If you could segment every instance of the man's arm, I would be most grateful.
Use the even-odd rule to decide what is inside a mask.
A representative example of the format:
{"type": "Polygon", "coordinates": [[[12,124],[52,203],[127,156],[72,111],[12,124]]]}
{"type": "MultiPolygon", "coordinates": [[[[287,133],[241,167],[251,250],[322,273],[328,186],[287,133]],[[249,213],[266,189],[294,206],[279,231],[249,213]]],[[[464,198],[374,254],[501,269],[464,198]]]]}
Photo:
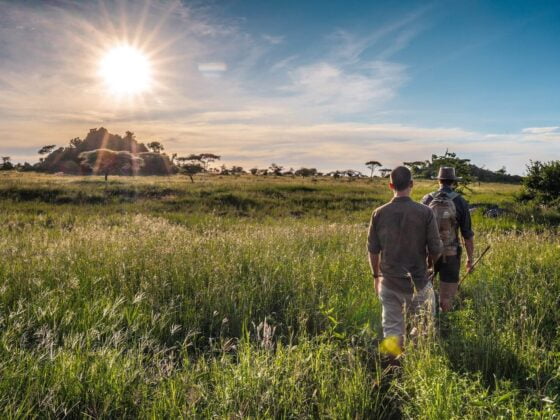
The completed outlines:
{"type": "Polygon", "coordinates": [[[376,294],[379,295],[380,289],[380,259],[381,245],[377,231],[377,216],[375,212],[372,215],[368,233],[368,237],[367,244],[370,267],[374,278],[374,285],[376,294]]]}
{"type": "Polygon", "coordinates": [[[474,236],[468,239],[464,239],[465,248],[467,253],[466,268],[467,272],[471,272],[473,267],[474,257],[473,259],[474,251],[474,236]]]}
{"type": "Polygon", "coordinates": [[[467,256],[466,265],[466,269],[469,273],[472,269],[472,265],[474,261],[473,254],[474,256],[474,233],[472,229],[471,215],[470,214],[469,207],[467,201],[463,197],[459,197],[460,209],[458,212],[458,219],[459,225],[463,239],[467,256]]]}
{"type": "Polygon", "coordinates": [[[374,288],[377,295],[379,296],[380,288],[380,272],[379,268],[380,262],[380,255],[379,253],[375,254],[376,253],[369,252],[369,261],[374,280],[374,288]]]}

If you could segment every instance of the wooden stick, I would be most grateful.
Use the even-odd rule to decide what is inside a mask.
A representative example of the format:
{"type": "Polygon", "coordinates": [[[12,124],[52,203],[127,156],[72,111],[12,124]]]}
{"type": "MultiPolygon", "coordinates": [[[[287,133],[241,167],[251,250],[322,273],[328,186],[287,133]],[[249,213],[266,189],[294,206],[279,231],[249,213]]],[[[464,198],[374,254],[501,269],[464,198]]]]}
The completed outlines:
{"type": "Polygon", "coordinates": [[[460,285],[465,279],[474,269],[475,267],[490,249],[491,247],[492,246],[488,245],[476,260],[472,266],[471,270],[464,275],[460,280],[458,284],[460,285]]]}

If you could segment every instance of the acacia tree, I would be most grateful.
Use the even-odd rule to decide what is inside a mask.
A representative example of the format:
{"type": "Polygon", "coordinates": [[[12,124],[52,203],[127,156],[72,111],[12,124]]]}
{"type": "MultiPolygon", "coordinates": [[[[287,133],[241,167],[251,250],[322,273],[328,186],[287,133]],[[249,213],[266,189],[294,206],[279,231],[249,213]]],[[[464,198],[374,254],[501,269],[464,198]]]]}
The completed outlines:
{"type": "Polygon", "coordinates": [[[94,174],[103,174],[105,178],[106,183],[110,174],[136,174],[144,163],[143,159],[126,151],[115,151],[107,149],[97,149],[92,151],[82,152],[79,156],[82,165],[90,168],[94,174]]]}
{"type": "Polygon", "coordinates": [[[177,157],[176,159],[178,163],[180,173],[189,177],[192,183],[194,183],[194,179],[193,176],[200,173],[204,172],[205,170],[200,162],[199,155],[191,155],[184,157],[177,157]]]}
{"type": "Polygon", "coordinates": [[[205,171],[209,170],[208,169],[208,164],[221,159],[221,156],[210,153],[202,153],[198,155],[198,160],[203,163],[202,164],[205,171]]]}
{"type": "Polygon", "coordinates": [[[377,167],[381,167],[383,165],[378,161],[371,160],[365,163],[365,164],[370,170],[371,168],[371,176],[369,177],[373,178],[373,174],[375,170],[377,167]]]}
{"type": "Polygon", "coordinates": [[[380,172],[382,177],[387,177],[390,173],[392,170],[393,169],[386,168],[383,168],[379,169],[379,173],[380,172]]]}
{"type": "Polygon", "coordinates": [[[199,162],[202,166],[204,172],[208,171],[208,167],[209,163],[216,161],[221,159],[221,156],[210,153],[202,153],[200,154],[191,154],[184,158],[179,158],[176,160],[182,159],[185,161],[199,162]]]}
{"type": "Polygon", "coordinates": [[[154,153],[161,153],[164,149],[164,148],[163,144],[157,141],[152,141],[154,142],[151,142],[146,145],[148,149],[149,149],[154,153]]]}
{"type": "Polygon", "coordinates": [[[47,155],[51,153],[54,149],[57,146],[55,145],[47,145],[42,147],[38,150],[38,154],[43,155],[47,155]]]}

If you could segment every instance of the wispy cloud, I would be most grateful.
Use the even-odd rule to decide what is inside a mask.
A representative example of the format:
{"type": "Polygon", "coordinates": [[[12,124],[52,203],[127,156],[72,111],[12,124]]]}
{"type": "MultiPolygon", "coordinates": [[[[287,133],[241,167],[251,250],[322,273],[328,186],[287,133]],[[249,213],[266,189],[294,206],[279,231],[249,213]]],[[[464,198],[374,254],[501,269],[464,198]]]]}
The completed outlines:
{"type": "Polygon", "coordinates": [[[353,68],[343,65],[336,65],[332,63],[322,62],[300,67],[290,72],[292,83],[284,88],[287,92],[292,92],[297,100],[301,102],[304,107],[316,107],[319,112],[354,113],[374,108],[392,98],[398,88],[406,79],[404,66],[381,61],[372,61],[353,68]]]}
{"type": "Polygon", "coordinates": [[[283,43],[285,38],[284,36],[264,34],[262,37],[264,40],[273,45],[278,45],[283,43]]]}

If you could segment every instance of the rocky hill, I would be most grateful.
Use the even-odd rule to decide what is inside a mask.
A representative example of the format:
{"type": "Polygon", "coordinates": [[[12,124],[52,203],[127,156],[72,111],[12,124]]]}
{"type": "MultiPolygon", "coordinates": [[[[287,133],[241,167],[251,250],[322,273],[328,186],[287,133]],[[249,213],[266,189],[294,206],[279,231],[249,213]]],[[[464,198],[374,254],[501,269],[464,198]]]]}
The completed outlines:
{"type": "MultiPolygon", "coordinates": [[[[81,153],[101,149],[106,149],[114,151],[123,151],[128,152],[143,159],[143,163],[139,175],[169,175],[177,171],[170,158],[163,153],[150,152],[146,145],[136,140],[133,133],[128,130],[124,136],[109,133],[106,128],[91,129],[83,140],[78,138],[70,140],[70,146],[57,148],[49,154],[36,166],[36,170],[52,173],[61,172],[71,174],[92,174],[94,170],[82,164],[80,157],[81,153]]],[[[125,175],[131,174],[124,168],[116,168],[113,173],[125,175]]]]}

